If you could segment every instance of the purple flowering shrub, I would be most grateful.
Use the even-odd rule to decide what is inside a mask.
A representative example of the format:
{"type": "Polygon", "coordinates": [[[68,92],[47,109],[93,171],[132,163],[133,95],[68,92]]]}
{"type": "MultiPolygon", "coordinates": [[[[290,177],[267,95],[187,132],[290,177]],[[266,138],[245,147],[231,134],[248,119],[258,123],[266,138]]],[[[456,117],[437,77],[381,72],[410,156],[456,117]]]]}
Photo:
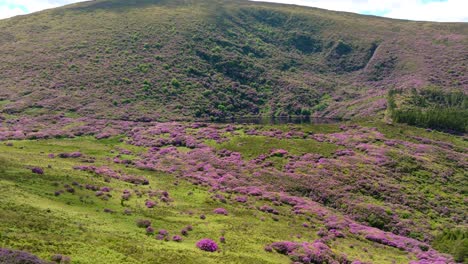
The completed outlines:
{"type": "Polygon", "coordinates": [[[270,245],[270,247],[274,249],[278,253],[287,255],[288,254],[300,246],[296,243],[287,241],[283,241],[281,242],[275,242],[270,245]]]}
{"type": "Polygon", "coordinates": [[[266,247],[265,250],[270,251],[270,249],[273,249],[277,252],[289,256],[293,262],[298,263],[351,263],[351,261],[347,260],[346,257],[339,255],[335,254],[327,245],[319,241],[315,241],[312,243],[304,242],[302,243],[286,241],[280,242],[275,242],[266,247]]]}
{"type": "Polygon", "coordinates": [[[136,221],[136,225],[140,228],[146,228],[151,226],[151,221],[147,219],[139,219],[136,221]]]}
{"type": "Polygon", "coordinates": [[[218,214],[224,215],[228,215],[228,211],[226,209],[222,208],[217,208],[213,210],[213,213],[218,214]]]}
{"type": "Polygon", "coordinates": [[[24,251],[12,250],[13,249],[0,248],[0,263],[5,264],[52,264],[49,262],[45,261],[41,259],[36,256],[24,251]]]}
{"type": "Polygon", "coordinates": [[[263,212],[272,213],[270,214],[278,215],[279,213],[280,212],[275,209],[267,205],[262,205],[264,206],[259,207],[259,210],[263,212]]]}
{"type": "Polygon", "coordinates": [[[110,192],[111,190],[111,188],[109,187],[105,187],[107,186],[103,187],[99,190],[102,192],[110,192]]]}
{"type": "Polygon", "coordinates": [[[158,240],[162,240],[169,241],[170,239],[169,233],[168,231],[164,229],[160,229],[158,232],[157,236],[156,234],[156,239],[158,240]]]}
{"type": "Polygon", "coordinates": [[[235,202],[236,201],[240,203],[246,203],[248,200],[249,199],[245,196],[238,196],[235,198],[235,202]]]}
{"type": "Polygon", "coordinates": [[[132,195],[130,191],[128,190],[124,190],[121,196],[121,200],[124,201],[128,201],[131,197],[132,195]]]}
{"type": "Polygon", "coordinates": [[[71,153],[61,153],[57,155],[61,158],[78,158],[82,156],[82,153],[80,152],[73,152],[71,153]]]}
{"type": "Polygon", "coordinates": [[[31,169],[32,173],[33,173],[41,175],[44,174],[44,170],[42,168],[38,167],[34,167],[31,169]]]}
{"type": "Polygon", "coordinates": [[[153,235],[155,231],[153,227],[149,226],[146,228],[146,234],[151,235],[153,235]]]}
{"type": "Polygon", "coordinates": [[[149,180],[142,176],[129,175],[118,171],[113,170],[107,167],[84,166],[74,166],[73,168],[76,170],[86,171],[96,173],[94,174],[100,175],[106,178],[111,178],[131,183],[137,185],[147,185],[149,184],[149,180]]]}
{"type": "Polygon", "coordinates": [[[146,200],[145,202],[145,206],[148,208],[152,208],[156,206],[158,204],[154,201],[150,200],[146,200]]]}
{"type": "Polygon", "coordinates": [[[181,242],[183,240],[181,236],[177,235],[174,235],[172,238],[173,241],[176,242],[181,242]]]}
{"type": "Polygon", "coordinates": [[[204,251],[213,252],[214,252],[218,250],[218,246],[216,242],[210,239],[206,238],[199,240],[196,244],[196,246],[200,249],[204,251]]]}
{"type": "Polygon", "coordinates": [[[271,151],[270,155],[273,157],[283,157],[287,155],[288,155],[288,151],[283,149],[276,149],[272,151],[271,151]]]}

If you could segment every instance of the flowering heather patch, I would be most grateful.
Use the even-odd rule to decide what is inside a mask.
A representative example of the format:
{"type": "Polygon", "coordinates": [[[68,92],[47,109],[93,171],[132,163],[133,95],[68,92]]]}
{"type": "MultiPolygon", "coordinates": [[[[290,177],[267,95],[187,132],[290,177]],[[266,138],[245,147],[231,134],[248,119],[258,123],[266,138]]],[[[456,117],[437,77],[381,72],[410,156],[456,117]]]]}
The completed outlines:
{"type": "Polygon", "coordinates": [[[132,195],[130,191],[128,190],[124,190],[121,196],[121,199],[125,201],[128,201],[132,195]]]}
{"type": "Polygon", "coordinates": [[[165,236],[167,236],[169,234],[167,230],[163,229],[160,229],[158,232],[158,234],[165,236]]]}
{"type": "Polygon", "coordinates": [[[116,156],[113,160],[113,162],[118,164],[122,164],[129,165],[134,163],[130,160],[126,159],[121,159],[117,157],[116,156]]]}
{"type": "MultiPolygon", "coordinates": [[[[354,223],[349,224],[349,231],[354,234],[358,234],[362,235],[367,239],[374,242],[404,250],[410,252],[414,253],[422,263],[428,262],[436,263],[436,261],[440,261],[440,263],[451,263],[454,261],[452,259],[441,254],[432,249],[426,244],[414,239],[396,235],[392,233],[388,232],[384,232],[378,229],[354,223]]],[[[419,263],[418,261],[413,263],[419,263]]]]}
{"type": "Polygon", "coordinates": [[[270,246],[276,251],[281,254],[288,254],[300,246],[296,243],[287,241],[283,241],[281,242],[276,242],[271,244],[270,246]]]}
{"type": "Polygon", "coordinates": [[[32,173],[39,174],[41,175],[45,173],[44,172],[42,168],[38,167],[34,167],[31,169],[32,173]]]}
{"type": "Polygon", "coordinates": [[[222,208],[217,208],[213,210],[213,213],[218,214],[224,215],[228,215],[228,211],[226,209],[222,208]]]}
{"type": "Polygon", "coordinates": [[[119,153],[122,154],[127,155],[131,155],[132,153],[132,151],[127,149],[122,148],[118,148],[119,153]]]}
{"type": "Polygon", "coordinates": [[[169,233],[168,231],[164,229],[160,229],[158,232],[157,236],[156,234],[156,239],[159,240],[164,240],[168,241],[170,240],[169,233]]]}
{"type": "Polygon", "coordinates": [[[212,197],[214,200],[218,200],[219,202],[226,203],[227,201],[224,195],[218,193],[218,194],[213,195],[212,197]]]}
{"type": "Polygon", "coordinates": [[[338,230],[334,229],[330,229],[329,232],[333,237],[340,238],[344,238],[345,236],[346,235],[342,232],[338,230]]]}
{"type": "Polygon", "coordinates": [[[80,152],[73,152],[71,153],[61,153],[57,155],[61,158],[78,158],[82,156],[82,153],[80,152]]]}
{"type": "Polygon", "coordinates": [[[146,202],[145,200],[145,206],[148,208],[152,208],[156,206],[157,204],[156,202],[151,200],[147,200],[146,202]]]}
{"type": "Polygon", "coordinates": [[[196,244],[196,246],[200,249],[204,251],[213,252],[214,252],[218,250],[218,246],[216,242],[210,239],[206,238],[199,240],[196,244]]]}
{"type": "Polygon", "coordinates": [[[109,187],[103,187],[99,190],[102,192],[110,192],[111,190],[111,188],[109,187]]]}
{"type": "Polygon", "coordinates": [[[272,156],[283,157],[287,155],[288,155],[288,151],[283,149],[275,149],[277,150],[273,150],[270,155],[272,156]]]}
{"type": "Polygon", "coordinates": [[[20,251],[3,248],[0,248],[0,263],[9,264],[49,264],[51,263],[43,260],[42,260],[36,256],[24,251],[20,251]]]}
{"type": "Polygon", "coordinates": [[[98,186],[90,184],[86,184],[85,187],[87,190],[94,191],[98,191],[100,188],[98,186]]]}
{"type": "Polygon", "coordinates": [[[146,234],[151,235],[153,235],[155,231],[153,227],[149,226],[146,228],[146,234]]]}
{"type": "Polygon", "coordinates": [[[273,247],[272,249],[271,245],[266,245],[264,248],[265,251],[268,252],[272,252],[273,251],[273,247]]]}
{"type": "Polygon", "coordinates": [[[351,156],[355,155],[355,152],[353,150],[347,149],[342,149],[344,150],[339,150],[335,152],[335,155],[340,156],[351,156]]]}
{"type": "Polygon", "coordinates": [[[97,175],[101,175],[104,177],[108,177],[120,180],[138,185],[147,185],[149,184],[149,180],[144,177],[125,174],[117,171],[115,171],[107,167],[83,166],[74,166],[73,168],[76,170],[86,171],[96,173],[97,175]]]}
{"type": "Polygon", "coordinates": [[[319,241],[315,241],[312,243],[305,242],[301,243],[286,241],[272,243],[272,244],[268,245],[277,252],[288,256],[294,261],[301,263],[351,263],[351,261],[347,260],[345,256],[340,256],[333,253],[331,249],[325,244],[319,241]]]}
{"type": "Polygon", "coordinates": [[[140,228],[146,228],[151,226],[151,221],[147,219],[140,219],[136,221],[137,226],[140,228]]]}
{"type": "Polygon", "coordinates": [[[90,135],[106,135],[117,135],[131,130],[131,128],[137,123],[128,121],[108,120],[97,119],[82,117],[84,118],[69,118],[59,115],[47,115],[33,118],[29,117],[23,117],[7,121],[6,126],[0,129],[0,141],[11,139],[44,139],[64,137],[65,138],[72,138],[77,136],[90,135]],[[40,131],[37,131],[38,126],[42,128],[40,131]]]}
{"type": "Polygon", "coordinates": [[[112,134],[108,132],[103,132],[98,134],[94,137],[99,140],[100,139],[104,139],[108,138],[112,136],[112,134]]]}
{"type": "MultiPolygon", "coordinates": [[[[327,142],[335,147],[326,154],[314,153],[304,153],[286,144],[267,148],[262,154],[246,158],[246,150],[231,150],[228,144],[219,144],[215,142],[229,142],[231,135],[226,126],[206,124],[202,132],[188,124],[174,123],[151,123],[129,129],[121,140],[136,146],[145,146],[146,152],[135,151],[132,163],[125,163],[125,167],[155,171],[170,174],[175,178],[164,186],[153,185],[171,192],[135,186],[132,192],[126,190],[121,193],[121,205],[132,208],[133,204],[125,202],[133,193],[137,207],[133,214],[140,214],[140,207],[145,200],[145,206],[155,206],[157,202],[171,202],[174,197],[180,198],[179,188],[187,181],[195,185],[186,199],[198,198],[197,185],[208,190],[207,198],[211,204],[227,203],[232,209],[251,210],[260,224],[291,224],[290,217],[296,218],[293,225],[299,229],[288,237],[305,238],[304,232],[320,235],[320,240],[306,244],[294,242],[293,250],[284,252],[295,262],[312,263],[316,259],[326,261],[344,261],[345,257],[329,253],[334,241],[338,242],[356,239],[380,249],[401,249],[417,257],[420,263],[444,260],[449,264],[452,260],[431,248],[432,232],[442,226],[465,225],[463,206],[463,193],[456,188],[462,186],[466,155],[460,144],[439,142],[422,137],[397,139],[385,135],[375,128],[348,125],[330,134],[300,133],[292,126],[288,127],[289,131],[252,126],[236,125],[236,131],[244,137],[246,132],[269,139],[296,140],[315,142],[327,142]],[[270,218],[255,210],[273,214],[270,218]],[[271,154],[281,149],[281,155],[271,154]],[[277,209],[281,209],[281,218],[274,216],[280,213],[277,209]]],[[[107,183],[112,179],[124,181],[130,176],[136,177],[140,175],[128,175],[117,169],[124,166],[112,163],[113,158],[121,158],[105,150],[110,157],[105,161],[98,155],[95,163],[107,166],[76,166],[75,169],[91,172],[102,176],[107,183]]],[[[109,190],[93,185],[84,185],[86,189],[95,191],[103,199],[109,199],[109,190]]],[[[207,212],[212,207],[199,210],[195,208],[183,209],[189,215],[198,212],[207,212]]],[[[228,215],[227,209],[217,208],[211,212],[228,215]]],[[[174,237],[158,234],[156,238],[169,241],[174,237]]],[[[178,203],[162,207],[168,211],[178,207],[178,203]]],[[[122,185],[127,188],[125,183],[111,181],[108,186],[122,185]]],[[[187,226],[180,231],[181,236],[187,236],[189,231],[187,226]]],[[[50,162],[76,162],[76,160],[50,160],[50,162]]],[[[89,179],[99,182],[98,176],[89,179]]],[[[124,154],[124,150],[112,148],[124,154]]],[[[232,219],[245,214],[238,213],[232,219]]],[[[219,220],[231,221],[230,217],[219,220]]],[[[270,250],[280,249],[277,245],[270,250]]],[[[183,188],[184,195],[189,190],[183,188]]],[[[153,214],[151,210],[143,213],[153,214]]]]}
{"type": "Polygon", "coordinates": [[[183,240],[181,236],[177,235],[174,235],[172,238],[173,241],[176,242],[181,242],[183,240]]]}
{"type": "Polygon", "coordinates": [[[275,209],[267,205],[264,205],[260,207],[259,208],[260,211],[269,213],[277,215],[280,213],[275,209]]]}
{"type": "Polygon", "coordinates": [[[246,203],[248,200],[248,198],[244,196],[237,196],[235,199],[236,202],[242,203],[246,203]]]}
{"type": "Polygon", "coordinates": [[[237,187],[232,190],[241,194],[247,194],[251,196],[262,196],[263,192],[260,188],[252,186],[248,186],[250,187],[237,187]]]}

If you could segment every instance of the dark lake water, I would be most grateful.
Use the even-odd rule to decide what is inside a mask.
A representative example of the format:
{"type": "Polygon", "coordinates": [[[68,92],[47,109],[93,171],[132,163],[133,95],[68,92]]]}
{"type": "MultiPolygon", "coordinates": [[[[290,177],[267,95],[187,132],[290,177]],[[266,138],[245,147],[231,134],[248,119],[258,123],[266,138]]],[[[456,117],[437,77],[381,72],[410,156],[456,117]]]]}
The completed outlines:
{"type": "Polygon", "coordinates": [[[296,116],[274,117],[263,116],[261,117],[245,117],[227,118],[222,120],[214,121],[217,123],[226,123],[245,124],[243,123],[250,124],[259,124],[264,125],[275,124],[331,124],[343,121],[338,119],[320,118],[315,118],[307,116],[296,116]]]}

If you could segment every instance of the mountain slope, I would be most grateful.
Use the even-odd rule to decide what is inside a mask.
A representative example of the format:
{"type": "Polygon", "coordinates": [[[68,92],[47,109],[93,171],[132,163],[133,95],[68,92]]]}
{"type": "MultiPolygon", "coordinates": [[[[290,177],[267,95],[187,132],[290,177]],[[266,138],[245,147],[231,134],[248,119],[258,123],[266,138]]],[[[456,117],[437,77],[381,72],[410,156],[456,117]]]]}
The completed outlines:
{"type": "Polygon", "coordinates": [[[0,263],[26,263],[4,260],[4,248],[27,251],[46,260],[55,259],[58,254],[70,257],[73,263],[232,263],[378,263],[443,264],[466,263],[467,223],[466,189],[467,143],[464,137],[397,124],[392,126],[376,122],[300,125],[250,125],[171,122],[139,122],[44,116],[36,118],[25,117],[1,122],[0,132],[0,263]],[[219,241],[217,252],[204,252],[195,245],[203,237],[219,241]]]}
{"type": "Polygon", "coordinates": [[[40,114],[62,112],[68,115],[90,116],[125,119],[188,119],[196,117],[222,117],[234,115],[282,114],[310,114],[339,117],[365,116],[374,114],[385,108],[385,93],[390,88],[416,88],[433,85],[448,89],[468,90],[467,67],[468,24],[464,23],[434,23],[401,21],[301,7],[256,2],[211,0],[205,1],[133,1],[113,0],[86,2],[25,16],[0,21],[0,49],[4,55],[0,57],[0,106],[4,113],[40,114]]]}

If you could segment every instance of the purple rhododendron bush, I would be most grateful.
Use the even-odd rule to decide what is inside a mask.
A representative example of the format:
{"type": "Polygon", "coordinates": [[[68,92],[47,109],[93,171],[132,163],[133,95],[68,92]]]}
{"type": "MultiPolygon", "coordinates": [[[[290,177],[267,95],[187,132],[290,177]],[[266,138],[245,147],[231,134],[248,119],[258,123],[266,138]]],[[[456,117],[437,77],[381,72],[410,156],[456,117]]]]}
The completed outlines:
{"type": "MultiPolygon", "coordinates": [[[[59,230],[76,230],[82,233],[110,233],[113,225],[121,225],[118,238],[140,241],[142,248],[122,249],[115,243],[113,247],[119,254],[143,261],[144,256],[136,257],[138,250],[146,251],[153,247],[166,252],[159,258],[168,260],[183,248],[187,256],[218,262],[228,261],[236,254],[252,255],[253,263],[269,262],[320,263],[462,263],[466,254],[467,198],[466,194],[468,150],[465,135],[452,135],[404,126],[393,126],[377,123],[310,125],[259,125],[170,122],[164,123],[70,118],[59,116],[10,118],[3,120],[0,127],[2,184],[13,184],[21,180],[29,183],[7,198],[8,203],[1,210],[2,215],[12,214],[16,196],[38,201],[38,206],[31,202],[17,216],[39,210],[38,219],[63,208],[83,207],[72,220],[59,230]],[[82,212],[89,220],[81,220],[82,212]],[[8,159],[8,155],[18,155],[13,159],[8,159]]],[[[45,257],[60,254],[70,255],[72,260],[81,254],[76,245],[67,247],[60,239],[54,252],[47,247],[30,249],[45,257]]],[[[26,242],[17,247],[7,235],[16,231],[10,230],[0,241],[12,248],[25,249],[26,242]]],[[[38,228],[33,225],[31,232],[56,233],[45,227],[38,228]]],[[[127,261],[109,253],[109,257],[123,264],[127,261]]],[[[52,224],[65,216],[58,214],[52,224]]],[[[238,262],[249,262],[246,257],[238,262]]]]}

